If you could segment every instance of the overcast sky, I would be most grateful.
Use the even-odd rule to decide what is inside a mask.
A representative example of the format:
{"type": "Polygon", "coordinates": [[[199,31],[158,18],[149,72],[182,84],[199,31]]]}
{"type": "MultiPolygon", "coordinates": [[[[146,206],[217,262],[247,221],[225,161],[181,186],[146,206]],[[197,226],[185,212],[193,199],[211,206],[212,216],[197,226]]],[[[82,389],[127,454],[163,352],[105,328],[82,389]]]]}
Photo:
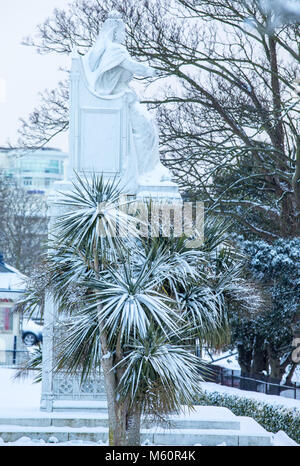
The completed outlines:
{"type": "MultiPolygon", "coordinates": [[[[68,4],[70,0],[0,0],[0,147],[6,144],[8,139],[13,143],[16,141],[17,135],[18,121],[20,117],[26,118],[33,109],[39,103],[38,93],[48,88],[53,89],[60,80],[64,79],[64,74],[59,71],[59,67],[66,67],[69,58],[56,55],[39,55],[33,47],[28,47],[21,44],[23,38],[34,33],[36,26],[50,16],[55,7],[62,8],[68,4]]],[[[68,150],[67,136],[58,136],[52,145],[63,150],[68,150]]]]}

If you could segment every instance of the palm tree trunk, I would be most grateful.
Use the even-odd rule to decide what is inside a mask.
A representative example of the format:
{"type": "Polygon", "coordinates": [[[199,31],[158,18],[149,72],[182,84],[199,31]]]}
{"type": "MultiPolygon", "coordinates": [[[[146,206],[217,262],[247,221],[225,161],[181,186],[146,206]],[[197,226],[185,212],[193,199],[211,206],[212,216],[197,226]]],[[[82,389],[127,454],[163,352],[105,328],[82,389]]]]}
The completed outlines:
{"type": "Polygon", "coordinates": [[[136,407],[130,407],[130,399],[118,400],[117,392],[118,382],[120,380],[123,369],[119,368],[112,370],[113,365],[113,356],[108,352],[105,332],[103,330],[100,335],[102,351],[103,351],[104,359],[102,356],[102,367],[108,407],[109,429],[109,446],[129,446],[140,445],[140,425],[141,411],[136,407]]]}
{"type": "Polygon", "coordinates": [[[140,423],[141,415],[140,410],[130,408],[128,400],[120,401],[116,401],[116,390],[109,391],[112,387],[109,381],[106,380],[105,384],[107,392],[108,409],[109,419],[109,446],[140,446],[140,423]]]}
{"type": "Polygon", "coordinates": [[[141,425],[141,414],[140,410],[137,408],[130,412],[129,414],[127,422],[127,437],[128,445],[133,446],[139,446],[141,443],[140,429],[141,425]]]}

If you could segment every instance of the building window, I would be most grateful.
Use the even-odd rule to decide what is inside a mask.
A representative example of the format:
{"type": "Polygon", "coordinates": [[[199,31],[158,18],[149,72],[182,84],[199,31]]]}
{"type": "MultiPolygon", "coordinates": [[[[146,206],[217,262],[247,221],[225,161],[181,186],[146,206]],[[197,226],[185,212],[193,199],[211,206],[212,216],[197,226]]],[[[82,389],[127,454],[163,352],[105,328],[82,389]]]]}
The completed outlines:
{"type": "Polygon", "coordinates": [[[12,332],[13,330],[13,311],[12,307],[0,307],[0,332],[12,332]]]}
{"type": "Polygon", "coordinates": [[[51,160],[47,162],[49,163],[48,164],[45,168],[45,173],[59,174],[59,161],[57,160],[51,160]]]}
{"type": "Polygon", "coordinates": [[[30,177],[24,177],[23,180],[23,185],[26,186],[31,186],[32,184],[32,178],[30,177]]]}

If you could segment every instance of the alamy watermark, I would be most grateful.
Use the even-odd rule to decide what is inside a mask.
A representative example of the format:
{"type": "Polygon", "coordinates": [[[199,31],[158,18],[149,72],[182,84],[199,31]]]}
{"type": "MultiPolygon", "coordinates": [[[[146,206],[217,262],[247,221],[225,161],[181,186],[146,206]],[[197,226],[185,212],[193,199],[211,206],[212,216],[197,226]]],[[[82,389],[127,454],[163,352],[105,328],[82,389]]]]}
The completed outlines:
{"type": "Polygon", "coordinates": [[[292,347],[296,347],[295,348],[292,352],[291,357],[292,361],[297,364],[300,362],[300,338],[298,337],[299,338],[294,338],[292,342],[292,347]]]}
{"type": "Polygon", "coordinates": [[[122,196],[117,204],[106,202],[98,203],[98,214],[99,218],[98,229],[98,233],[100,237],[113,236],[111,237],[119,236],[123,237],[134,235],[151,238],[160,237],[177,238],[184,235],[187,240],[186,246],[190,248],[196,247],[203,243],[204,237],[204,203],[199,201],[193,202],[170,202],[159,200],[152,200],[146,201],[134,200],[130,201],[126,196],[122,196]]]}

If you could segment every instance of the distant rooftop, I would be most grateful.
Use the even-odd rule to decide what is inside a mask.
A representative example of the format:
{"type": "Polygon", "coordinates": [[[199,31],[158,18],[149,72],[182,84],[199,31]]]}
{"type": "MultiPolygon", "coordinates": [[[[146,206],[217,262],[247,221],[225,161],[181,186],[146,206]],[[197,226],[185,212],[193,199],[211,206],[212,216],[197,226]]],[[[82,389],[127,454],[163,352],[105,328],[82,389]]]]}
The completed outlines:
{"type": "Polygon", "coordinates": [[[5,263],[4,264],[4,259],[2,254],[0,252],[0,292],[22,292],[25,288],[25,284],[24,280],[26,277],[16,269],[5,263]]]}
{"type": "Polygon", "coordinates": [[[12,270],[9,269],[4,262],[4,259],[2,254],[0,252],[0,273],[12,273],[12,270]]]}
{"type": "Polygon", "coordinates": [[[0,273],[13,273],[13,271],[9,269],[6,265],[7,264],[1,263],[0,264],[0,273]]]}

